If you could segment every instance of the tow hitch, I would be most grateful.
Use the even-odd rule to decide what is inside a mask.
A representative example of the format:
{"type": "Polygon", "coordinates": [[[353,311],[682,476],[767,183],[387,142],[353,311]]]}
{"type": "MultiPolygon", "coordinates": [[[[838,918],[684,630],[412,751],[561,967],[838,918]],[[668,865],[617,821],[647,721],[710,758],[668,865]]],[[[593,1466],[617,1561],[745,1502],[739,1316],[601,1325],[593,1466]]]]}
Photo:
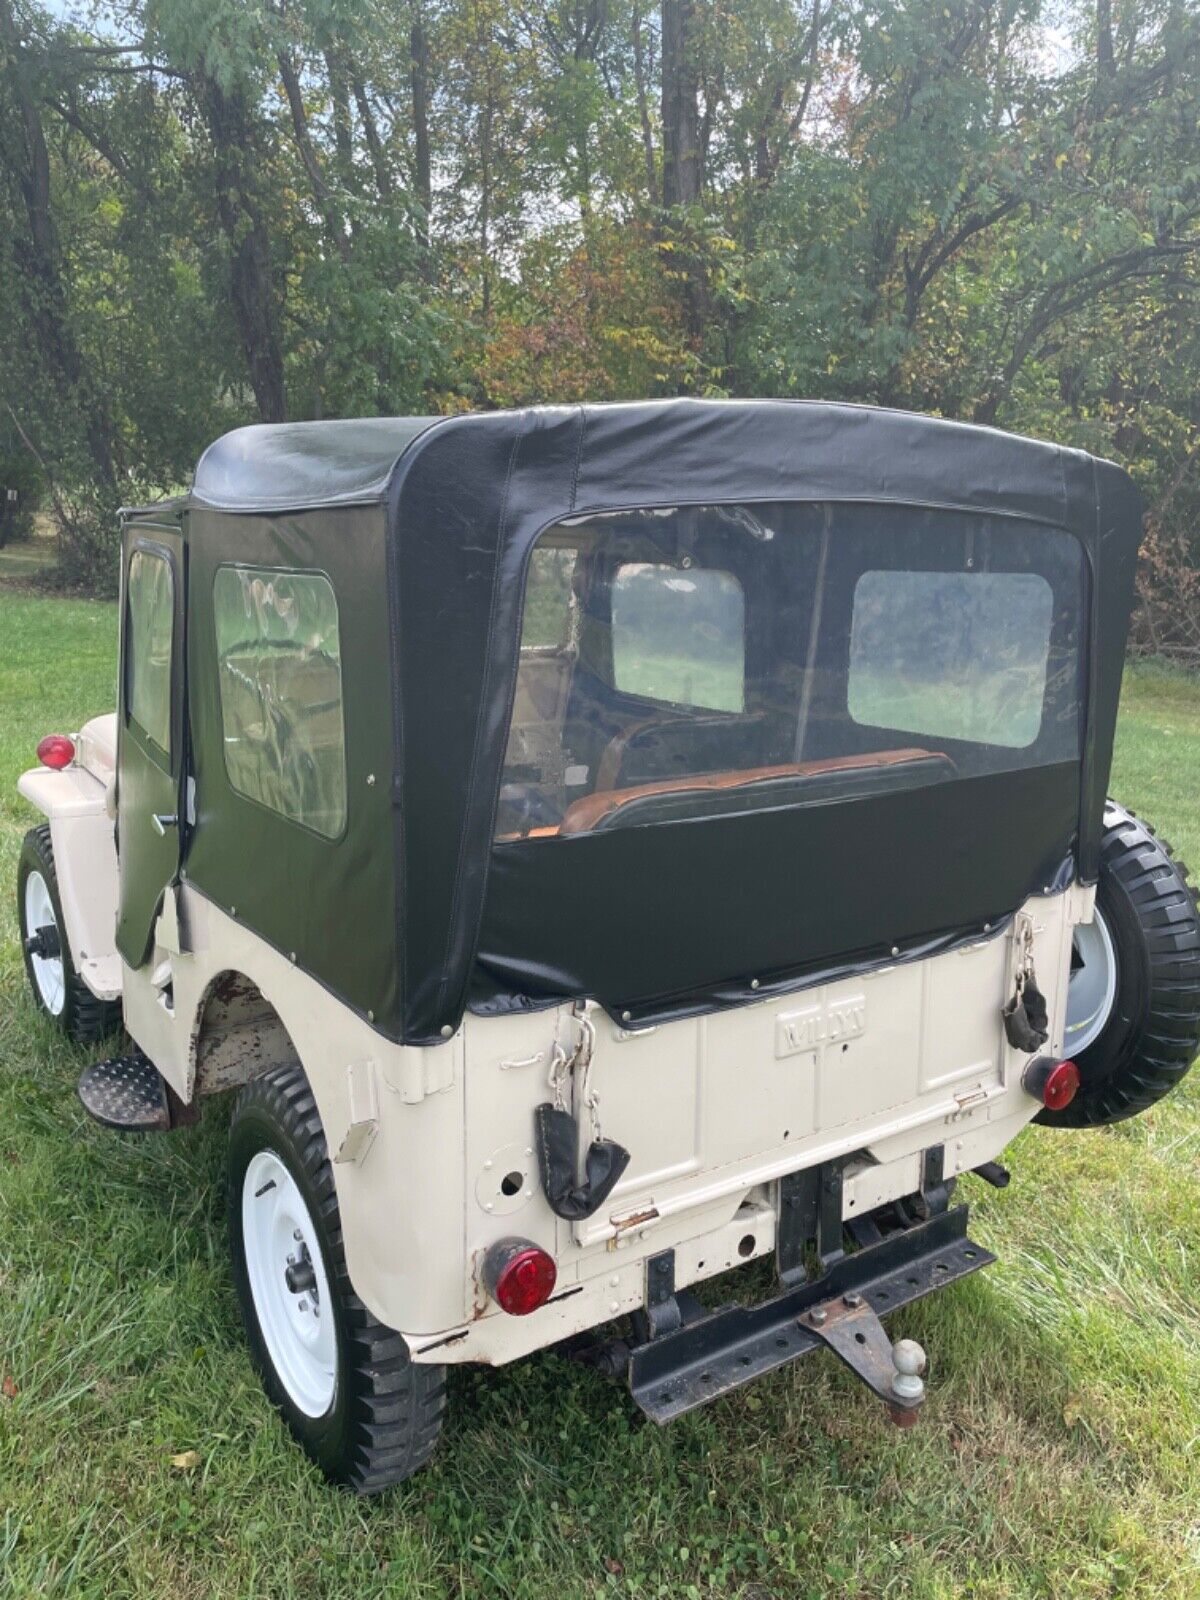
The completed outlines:
{"type": "Polygon", "coordinates": [[[838,1357],[884,1401],[893,1422],[900,1426],[912,1426],[926,1394],[922,1375],[927,1365],[924,1349],[913,1340],[900,1340],[894,1347],[877,1315],[859,1292],[849,1291],[832,1302],[812,1307],[805,1315],[805,1321],[838,1357]]]}
{"type": "Polygon", "coordinates": [[[634,1347],[629,1353],[629,1381],[633,1399],[652,1420],[662,1424],[814,1350],[828,1347],[883,1400],[893,1421],[904,1427],[914,1422],[925,1397],[925,1354],[913,1340],[902,1340],[893,1346],[879,1318],[993,1262],[996,1257],[966,1236],[968,1208],[962,1204],[834,1258],[821,1274],[755,1306],[729,1305],[707,1314],[689,1304],[680,1326],[634,1347]]]}

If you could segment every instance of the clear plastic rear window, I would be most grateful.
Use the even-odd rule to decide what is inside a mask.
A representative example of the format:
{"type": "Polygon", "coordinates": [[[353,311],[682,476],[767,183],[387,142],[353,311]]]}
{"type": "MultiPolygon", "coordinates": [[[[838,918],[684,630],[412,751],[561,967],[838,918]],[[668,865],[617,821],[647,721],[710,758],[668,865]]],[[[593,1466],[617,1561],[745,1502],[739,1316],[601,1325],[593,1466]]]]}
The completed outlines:
{"type": "Polygon", "coordinates": [[[530,554],[518,676],[497,821],[499,839],[552,838],[785,806],[843,802],[872,794],[1078,759],[1080,744],[1080,646],[1085,567],[1079,543],[1062,531],[1010,519],[888,506],[775,502],[637,510],[573,519],[546,532],[530,554]]]}

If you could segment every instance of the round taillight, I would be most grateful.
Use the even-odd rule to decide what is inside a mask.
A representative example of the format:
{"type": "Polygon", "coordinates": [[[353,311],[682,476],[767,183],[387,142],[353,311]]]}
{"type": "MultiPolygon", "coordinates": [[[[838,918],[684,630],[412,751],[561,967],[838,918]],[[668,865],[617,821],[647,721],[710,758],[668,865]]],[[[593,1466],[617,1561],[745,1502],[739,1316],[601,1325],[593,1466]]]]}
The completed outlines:
{"type": "Polygon", "coordinates": [[[51,734],[44,737],[37,746],[36,753],[39,762],[49,768],[60,770],[70,765],[75,759],[75,748],[71,739],[62,734],[51,734]]]}
{"type": "Polygon", "coordinates": [[[516,1316],[527,1315],[545,1304],[555,1288],[557,1273],[555,1261],[546,1251],[528,1241],[517,1239],[505,1239],[490,1247],[485,1259],[483,1277],[488,1291],[504,1312],[516,1316]]]}
{"type": "Polygon", "coordinates": [[[1062,1111],[1073,1101],[1080,1085],[1080,1075],[1076,1063],[1069,1059],[1056,1062],[1049,1058],[1038,1058],[1028,1065],[1022,1079],[1025,1090],[1039,1100],[1049,1111],[1062,1111]]]}
{"type": "Polygon", "coordinates": [[[1080,1080],[1078,1068],[1072,1060],[1064,1060],[1055,1065],[1047,1076],[1042,1095],[1044,1106],[1051,1111],[1060,1111],[1066,1108],[1073,1100],[1079,1088],[1080,1080]]]}

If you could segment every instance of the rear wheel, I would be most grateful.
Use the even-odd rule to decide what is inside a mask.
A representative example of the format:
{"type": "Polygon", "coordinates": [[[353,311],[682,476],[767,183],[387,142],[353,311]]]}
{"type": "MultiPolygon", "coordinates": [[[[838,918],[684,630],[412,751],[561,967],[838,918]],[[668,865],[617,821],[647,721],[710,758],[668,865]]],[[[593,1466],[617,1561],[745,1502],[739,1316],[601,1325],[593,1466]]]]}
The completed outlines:
{"type": "Polygon", "coordinates": [[[443,1367],[412,1363],[404,1338],[379,1322],[355,1295],[346,1269],[338,1204],[321,1122],[304,1071],[295,1064],[277,1068],[252,1081],[240,1094],[231,1125],[228,1208],[235,1284],[252,1353],[267,1391],[298,1441],[329,1478],[364,1494],[373,1494],[413,1474],[432,1454],[440,1429],[445,1387],[443,1367]]]}
{"type": "Polygon", "coordinates": [[[1081,1084],[1075,1099],[1062,1112],[1040,1111],[1037,1120],[1051,1125],[1076,1127],[1109,1124],[1136,1115],[1164,1097],[1186,1073],[1200,1048],[1200,913],[1185,869],[1146,823],[1110,801],[1105,811],[1095,922],[1077,929],[1068,994],[1064,1049],[1079,1067],[1081,1084]]]}
{"type": "Polygon", "coordinates": [[[75,969],[64,921],[49,825],[44,824],[27,832],[19,858],[17,878],[18,917],[26,972],[33,998],[38,1008],[76,1044],[89,1043],[115,1030],[121,1022],[120,1002],[106,1002],[95,997],[75,969]]]}

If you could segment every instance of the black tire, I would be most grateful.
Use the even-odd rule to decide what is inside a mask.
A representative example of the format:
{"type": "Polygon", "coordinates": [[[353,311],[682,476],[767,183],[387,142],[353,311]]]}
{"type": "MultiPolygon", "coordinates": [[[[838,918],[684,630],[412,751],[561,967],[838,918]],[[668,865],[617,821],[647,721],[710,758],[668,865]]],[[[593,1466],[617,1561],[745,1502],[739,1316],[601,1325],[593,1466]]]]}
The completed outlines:
{"type": "Polygon", "coordinates": [[[378,1321],[355,1294],[346,1268],[339,1209],[323,1129],[307,1079],[298,1063],[271,1069],[241,1090],[232,1118],[229,1143],[228,1211],[234,1280],[252,1356],[266,1390],[299,1443],[330,1480],[364,1495],[376,1494],[410,1476],[428,1460],[437,1443],[445,1400],[445,1367],[412,1363],[404,1338],[378,1321]],[[272,1152],[287,1168],[300,1191],[314,1225],[329,1286],[336,1331],[335,1388],[325,1415],[311,1418],[293,1402],[274,1365],[263,1336],[247,1270],[242,1214],[243,1180],[251,1159],[264,1149],[272,1152]]]}
{"type": "Polygon", "coordinates": [[[1116,959],[1116,993],[1110,1017],[1099,1037],[1075,1058],[1082,1085],[1070,1105],[1060,1112],[1041,1111],[1036,1120],[1052,1126],[1078,1128],[1112,1124],[1141,1113],[1171,1091],[1187,1072],[1200,1049],[1200,912],[1186,869],[1145,822],[1110,800],[1105,811],[1096,902],[1112,937],[1116,959]]]}
{"type": "Polygon", "coordinates": [[[107,1036],[122,1024],[121,1003],[104,1001],[95,997],[76,971],[66,933],[49,825],[43,824],[26,833],[19,859],[17,874],[17,908],[25,969],[35,1006],[76,1044],[87,1044],[107,1036]],[[41,931],[27,926],[26,905],[26,884],[33,873],[40,875],[48,890],[63,969],[63,999],[59,1010],[51,1010],[43,996],[35,974],[33,955],[26,942],[41,931]]]}

